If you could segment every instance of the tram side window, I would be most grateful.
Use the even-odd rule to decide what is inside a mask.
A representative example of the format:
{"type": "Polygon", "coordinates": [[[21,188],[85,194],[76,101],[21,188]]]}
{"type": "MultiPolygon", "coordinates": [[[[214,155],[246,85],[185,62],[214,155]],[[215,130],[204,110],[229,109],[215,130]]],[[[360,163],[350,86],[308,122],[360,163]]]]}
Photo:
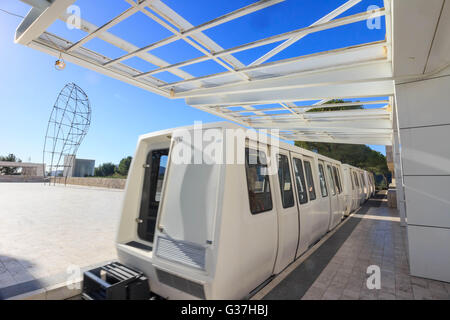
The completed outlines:
{"type": "Polygon", "coordinates": [[[362,173],[360,173],[361,180],[361,184],[362,186],[366,186],[364,179],[364,177],[362,173]]]}
{"type": "Polygon", "coordinates": [[[282,200],[283,208],[288,208],[294,206],[294,198],[293,194],[291,177],[290,173],[288,156],[279,154],[278,162],[279,160],[278,175],[279,179],[281,196],[282,200]]]}
{"type": "Polygon", "coordinates": [[[336,184],[337,190],[337,191],[339,194],[342,193],[342,187],[340,182],[340,178],[339,175],[338,170],[337,168],[333,166],[334,179],[336,184]]]}
{"type": "Polygon", "coordinates": [[[332,169],[330,165],[327,165],[328,173],[329,171],[330,184],[331,192],[333,196],[336,195],[335,183],[333,175],[332,169]]]}
{"type": "Polygon", "coordinates": [[[359,183],[358,178],[356,172],[353,172],[353,174],[356,186],[359,188],[359,183]]]}
{"type": "Polygon", "coordinates": [[[294,171],[297,187],[298,196],[300,204],[303,204],[308,202],[307,194],[304,175],[302,164],[302,162],[300,159],[294,158],[294,171]]]}
{"type": "Polygon", "coordinates": [[[343,192],[343,186],[340,173],[340,169],[338,167],[337,169],[337,175],[339,183],[340,188],[340,192],[343,192]]]}
{"type": "Polygon", "coordinates": [[[352,187],[352,190],[356,189],[355,188],[354,181],[350,172],[350,179],[352,187]]]}
{"type": "Polygon", "coordinates": [[[162,186],[167,166],[168,155],[162,155],[160,158],[160,164],[156,186],[156,188],[155,201],[160,202],[160,201],[162,197],[162,186]]]}
{"type": "Polygon", "coordinates": [[[251,213],[256,214],[272,210],[272,202],[269,178],[267,174],[267,165],[266,156],[264,152],[248,148],[246,148],[246,172],[248,192],[251,213]]]}
{"type": "Polygon", "coordinates": [[[321,189],[322,197],[326,197],[328,196],[328,192],[325,180],[325,176],[323,166],[322,164],[319,164],[319,177],[320,185],[321,189]]]}
{"type": "Polygon", "coordinates": [[[308,188],[310,201],[311,200],[315,200],[316,198],[315,188],[314,183],[311,165],[309,161],[304,161],[305,170],[308,188]]]}

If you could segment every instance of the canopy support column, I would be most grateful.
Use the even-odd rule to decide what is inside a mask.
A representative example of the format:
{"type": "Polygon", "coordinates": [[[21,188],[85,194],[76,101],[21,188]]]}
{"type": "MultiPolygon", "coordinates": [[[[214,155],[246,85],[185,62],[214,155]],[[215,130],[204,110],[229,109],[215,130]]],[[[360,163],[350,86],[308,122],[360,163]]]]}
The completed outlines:
{"type": "Polygon", "coordinates": [[[392,151],[394,163],[394,173],[396,184],[396,194],[397,208],[399,213],[401,226],[406,227],[406,212],[405,199],[403,177],[403,173],[401,160],[400,145],[400,139],[399,135],[398,126],[397,111],[394,103],[393,114],[393,138],[392,151]]]}

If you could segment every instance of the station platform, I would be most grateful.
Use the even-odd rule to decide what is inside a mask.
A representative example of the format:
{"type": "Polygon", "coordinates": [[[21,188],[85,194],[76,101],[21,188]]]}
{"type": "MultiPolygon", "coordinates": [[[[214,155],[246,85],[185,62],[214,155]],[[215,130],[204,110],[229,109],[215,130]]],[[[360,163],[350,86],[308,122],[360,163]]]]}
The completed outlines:
{"type": "MultiPolygon", "coordinates": [[[[83,271],[116,259],[114,240],[119,217],[119,210],[123,192],[118,190],[73,186],[45,186],[41,184],[0,184],[0,233],[2,237],[0,244],[0,299],[67,299],[79,295],[80,289],[68,289],[66,283],[74,277],[67,267],[80,266],[80,277],[76,280],[80,284],[83,271]]],[[[251,299],[273,299],[278,300],[317,299],[450,299],[450,284],[409,276],[406,228],[400,226],[400,219],[396,210],[387,207],[386,193],[382,192],[365,203],[362,208],[347,218],[297,260],[255,294],[251,299]],[[380,266],[381,289],[367,289],[368,266],[380,266]]]]}
{"type": "Polygon", "coordinates": [[[442,282],[410,276],[409,272],[407,235],[406,228],[401,226],[397,210],[387,207],[386,191],[382,191],[363,205],[359,210],[348,217],[334,230],[328,234],[312,248],[259,291],[251,299],[295,300],[299,299],[310,300],[397,300],[450,299],[450,283],[442,282]],[[371,266],[379,267],[380,273],[380,289],[368,289],[367,280],[374,272],[367,268],[371,266]]]}

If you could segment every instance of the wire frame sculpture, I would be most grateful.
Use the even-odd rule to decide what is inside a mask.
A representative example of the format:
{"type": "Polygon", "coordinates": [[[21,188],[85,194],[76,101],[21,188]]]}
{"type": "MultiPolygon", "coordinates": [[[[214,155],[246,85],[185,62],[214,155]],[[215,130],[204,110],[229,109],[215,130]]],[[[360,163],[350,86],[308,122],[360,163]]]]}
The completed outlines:
{"type": "Polygon", "coordinates": [[[80,87],[73,83],[68,83],[60,92],[53,107],[48,123],[45,139],[43,153],[44,179],[54,184],[63,182],[65,184],[70,173],[79,147],[87,133],[91,122],[91,109],[89,100],[87,95],[80,87]]]}

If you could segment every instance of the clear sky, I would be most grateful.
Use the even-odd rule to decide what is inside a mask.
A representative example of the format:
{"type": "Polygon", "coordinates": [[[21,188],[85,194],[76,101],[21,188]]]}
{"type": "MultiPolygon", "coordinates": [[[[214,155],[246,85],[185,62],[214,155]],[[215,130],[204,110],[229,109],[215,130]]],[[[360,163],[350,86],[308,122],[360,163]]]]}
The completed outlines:
{"type": "MultiPolygon", "coordinates": [[[[24,46],[14,44],[14,33],[21,19],[0,12],[0,155],[14,153],[24,161],[40,162],[47,123],[53,105],[59,92],[67,82],[75,82],[88,94],[92,108],[92,122],[91,127],[77,154],[79,158],[95,159],[97,164],[107,162],[118,163],[124,156],[133,155],[138,136],[153,131],[191,124],[198,120],[205,122],[222,121],[222,119],[187,106],[183,100],[171,100],[69,63],[64,71],[56,71],[53,66],[56,58],[24,46]]],[[[345,2],[345,0],[289,0],[256,13],[204,32],[223,47],[228,48],[276,34],[307,26],[345,2]]],[[[368,30],[365,26],[365,21],[308,36],[273,59],[286,58],[383,39],[385,35],[384,24],[381,30],[368,30]]],[[[194,25],[199,24],[254,2],[249,0],[166,0],[164,2],[194,25]]],[[[109,30],[115,34],[138,46],[144,46],[169,36],[169,32],[139,13],[109,30]]],[[[99,26],[129,7],[124,0],[80,0],[75,3],[81,7],[81,17],[99,26]]],[[[159,48],[152,53],[171,63],[203,55],[180,40],[165,48],[159,48]]],[[[87,42],[86,47],[99,51],[105,55],[114,58],[126,53],[99,40],[87,42]]],[[[0,8],[25,16],[30,7],[17,0],[0,0],[0,8]]],[[[48,30],[74,41],[84,36],[82,31],[69,31],[62,22],[57,22],[48,30]]],[[[201,74],[224,71],[211,63],[204,63],[198,66],[191,66],[183,69],[197,76],[201,74]]],[[[274,46],[265,46],[258,49],[235,55],[244,63],[250,63],[274,46]]],[[[382,0],[364,0],[341,16],[363,12],[371,5],[383,6],[382,0]]],[[[135,57],[126,63],[145,72],[155,67],[135,57]]],[[[161,73],[160,78],[167,81],[179,80],[174,76],[161,73]]],[[[384,154],[384,146],[370,146],[384,154]]]]}

